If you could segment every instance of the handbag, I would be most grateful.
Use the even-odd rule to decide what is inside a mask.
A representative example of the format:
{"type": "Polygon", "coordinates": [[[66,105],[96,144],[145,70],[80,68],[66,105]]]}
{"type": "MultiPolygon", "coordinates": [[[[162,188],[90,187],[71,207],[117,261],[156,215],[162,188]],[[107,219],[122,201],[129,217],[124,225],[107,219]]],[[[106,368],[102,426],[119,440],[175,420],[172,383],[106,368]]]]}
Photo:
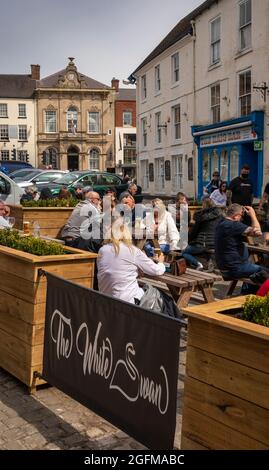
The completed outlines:
{"type": "Polygon", "coordinates": [[[171,275],[172,274],[176,276],[179,276],[185,273],[187,268],[186,262],[184,258],[185,257],[180,257],[178,259],[174,259],[171,263],[170,268],[171,275]]]}

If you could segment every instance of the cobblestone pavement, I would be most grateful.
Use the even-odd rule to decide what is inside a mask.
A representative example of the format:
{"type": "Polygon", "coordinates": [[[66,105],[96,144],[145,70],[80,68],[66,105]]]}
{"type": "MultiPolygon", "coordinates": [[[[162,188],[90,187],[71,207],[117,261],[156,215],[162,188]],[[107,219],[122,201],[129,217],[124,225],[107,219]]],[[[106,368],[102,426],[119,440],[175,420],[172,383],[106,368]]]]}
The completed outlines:
{"type": "MultiPolygon", "coordinates": [[[[55,388],[46,386],[39,388],[35,395],[29,395],[26,387],[6,372],[0,368],[0,449],[15,450],[62,450],[66,449],[117,450],[145,449],[142,445],[89,410],[55,388]]],[[[175,442],[175,448],[180,448],[181,417],[184,381],[186,348],[186,330],[182,330],[181,339],[179,376],[178,381],[178,400],[177,423],[175,442]]],[[[216,287],[215,292],[218,297],[222,297],[225,287],[221,284],[216,287]]]]}

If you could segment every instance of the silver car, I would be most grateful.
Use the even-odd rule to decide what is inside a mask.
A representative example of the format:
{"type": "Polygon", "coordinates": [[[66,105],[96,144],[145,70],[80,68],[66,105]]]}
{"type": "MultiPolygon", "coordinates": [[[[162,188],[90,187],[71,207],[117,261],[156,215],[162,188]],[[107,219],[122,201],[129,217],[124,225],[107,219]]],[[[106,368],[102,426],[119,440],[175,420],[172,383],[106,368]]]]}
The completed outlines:
{"type": "Polygon", "coordinates": [[[17,183],[19,187],[24,188],[29,187],[27,186],[35,185],[38,187],[39,185],[43,185],[43,186],[52,182],[60,178],[67,173],[68,173],[68,171],[56,170],[36,170],[36,172],[32,171],[27,174],[23,177],[24,176],[21,177],[18,175],[13,178],[13,181],[17,183]]]}

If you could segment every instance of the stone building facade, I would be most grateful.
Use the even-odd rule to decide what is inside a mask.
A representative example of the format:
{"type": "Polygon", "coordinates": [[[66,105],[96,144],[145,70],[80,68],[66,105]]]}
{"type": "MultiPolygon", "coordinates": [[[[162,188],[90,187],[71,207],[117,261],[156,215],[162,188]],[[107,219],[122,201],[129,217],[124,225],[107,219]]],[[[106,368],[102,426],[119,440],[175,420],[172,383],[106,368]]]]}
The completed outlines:
{"type": "Polygon", "coordinates": [[[37,82],[37,86],[35,94],[37,109],[37,142],[38,164],[41,167],[50,165],[54,168],[65,170],[85,170],[90,169],[114,172],[115,165],[114,148],[114,114],[115,92],[114,83],[109,87],[78,72],[72,56],[66,68],[37,82]]]}

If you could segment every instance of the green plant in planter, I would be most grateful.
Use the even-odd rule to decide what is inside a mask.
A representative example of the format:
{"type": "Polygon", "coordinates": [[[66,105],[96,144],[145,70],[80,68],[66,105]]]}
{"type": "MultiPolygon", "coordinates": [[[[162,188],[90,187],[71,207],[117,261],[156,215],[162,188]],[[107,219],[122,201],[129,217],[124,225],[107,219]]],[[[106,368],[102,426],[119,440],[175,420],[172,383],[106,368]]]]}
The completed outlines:
{"type": "Polygon", "coordinates": [[[243,312],[242,319],[258,324],[269,327],[269,293],[265,297],[261,297],[253,295],[248,296],[243,307],[243,312]]]}
{"type": "Polygon", "coordinates": [[[37,256],[56,255],[69,254],[62,245],[55,242],[51,242],[43,240],[42,239],[30,236],[26,237],[20,236],[19,232],[15,230],[6,229],[2,229],[0,232],[0,245],[30,253],[37,256]]]}
{"type": "Polygon", "coordinates": [[[21,205],[24,207],[74,207],[78,204],[78,200],[74,198],[64,199],[50,198],[52,199],[43,199],[26,201],[22,201],[21,205]]]}

